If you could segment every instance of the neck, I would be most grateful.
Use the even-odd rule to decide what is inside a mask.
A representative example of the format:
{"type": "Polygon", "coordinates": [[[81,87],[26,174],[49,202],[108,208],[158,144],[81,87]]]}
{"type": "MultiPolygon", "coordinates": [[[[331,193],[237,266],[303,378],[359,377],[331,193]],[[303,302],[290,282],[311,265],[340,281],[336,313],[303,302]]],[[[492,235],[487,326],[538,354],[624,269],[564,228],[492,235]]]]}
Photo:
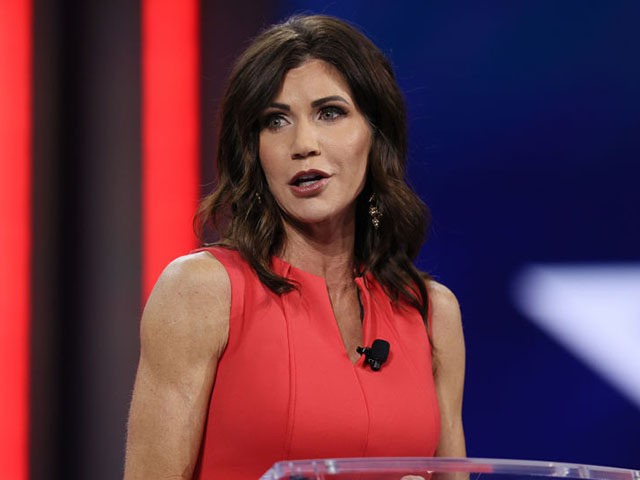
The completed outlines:
{"type": "Polygon", "coordinates": [[[283,259],[295,267],[324,278],[329,286],[333,285],[338,286],[347,283],[352,283],[354,274],[354,253],[355,227],[353,222],[349,225],[330,228],[322,228],[315,226],[300,228],[291,225],[285,222],[285,240],[281,255],[283,259]]]}

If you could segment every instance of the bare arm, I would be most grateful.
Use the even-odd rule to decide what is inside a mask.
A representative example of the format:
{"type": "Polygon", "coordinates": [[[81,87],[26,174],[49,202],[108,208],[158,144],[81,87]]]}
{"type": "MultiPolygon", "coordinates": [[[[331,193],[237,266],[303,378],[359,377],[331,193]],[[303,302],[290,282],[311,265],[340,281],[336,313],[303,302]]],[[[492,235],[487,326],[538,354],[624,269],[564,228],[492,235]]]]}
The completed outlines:
{"type": "Polygon", "coordinates": [[[230,283],[224,267],[211,256],[204,252],[179,258],[171,263],[161,275],[146,305],[141,322],[141,352],[130,411],[124,476],[126,480],[143,479],[191,479],[197,460],[218,360],[227,342],[230,302],[230,283]]]}
{"type": "Polygon", "coordinates": [[[435,386],[439,404],[441,419],[441,432],[439,444],[436,451],[436,456],[457,457],[466,457],[466,450],[462,419],[462,404],[465,368],[465,351],[460,310],[458,303],[453,293],[446,287],[431,280],[428,285],[428,290],[433,310],[432,325],[432,337],[434,348],[435,386]]]}

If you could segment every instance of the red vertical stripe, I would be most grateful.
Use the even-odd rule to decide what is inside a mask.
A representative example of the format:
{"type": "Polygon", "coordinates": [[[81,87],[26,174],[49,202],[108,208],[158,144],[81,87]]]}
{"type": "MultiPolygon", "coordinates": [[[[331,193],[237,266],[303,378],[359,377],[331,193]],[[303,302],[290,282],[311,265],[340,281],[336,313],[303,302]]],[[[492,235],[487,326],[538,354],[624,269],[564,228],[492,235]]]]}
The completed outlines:
{"type": "Polygon", "coordinates": [[[196,243],[192,228],[192,219],[197,204],[199,175],[199,23],[198,0],[144,0],[142,4],[143,122],[143,287],[145,298],[165,264],[173,258],[191,249],[196,243]]]}
{"type": "Polygon", "coordinates": [[[28,474],[28,360],[30,300],[30,216],[31,128],[31,2],[23,0],[6,0],[0,3],[0,378],[2,382],[2,391],[0,403],[0,477],[25,480],[28,474]]]}

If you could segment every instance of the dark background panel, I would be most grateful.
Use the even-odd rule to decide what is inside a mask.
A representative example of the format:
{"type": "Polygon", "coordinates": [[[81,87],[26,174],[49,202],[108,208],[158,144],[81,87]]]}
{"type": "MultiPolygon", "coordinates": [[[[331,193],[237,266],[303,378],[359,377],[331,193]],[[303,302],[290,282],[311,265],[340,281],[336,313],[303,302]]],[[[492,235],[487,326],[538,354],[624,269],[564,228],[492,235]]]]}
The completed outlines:
{"type": "Polygon", "coordinates": [[[34,7],[34,213],[32,367],[31,384],[31,478],[121,478],[128,406],[137,357],[137,337],[141,295],[140,278],[140,17],[137,3],[128,1],[90,2],[35,0],[34,7]]]}

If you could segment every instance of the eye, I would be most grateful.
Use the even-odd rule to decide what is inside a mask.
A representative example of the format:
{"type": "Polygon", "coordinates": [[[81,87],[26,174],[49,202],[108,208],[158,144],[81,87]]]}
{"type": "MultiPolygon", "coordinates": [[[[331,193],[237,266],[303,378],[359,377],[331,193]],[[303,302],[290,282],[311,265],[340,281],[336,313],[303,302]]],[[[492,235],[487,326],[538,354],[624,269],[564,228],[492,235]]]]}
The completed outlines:
{"type": "Polygon", "coordinates": [[[273,113],[265,116],[262,121],[262,127],[271,130],[277,130],[282,127],[290,123],[286,119],[284,115],[280,113],[273,113]]]}
{"type": "Polygon", "coordinates": [[[336,106],[325,106],[320,109],[320,118],[323,120],[330,120],[328,121],[334,120],[346,114],[345,110],[340,107],[336,106]]]}

